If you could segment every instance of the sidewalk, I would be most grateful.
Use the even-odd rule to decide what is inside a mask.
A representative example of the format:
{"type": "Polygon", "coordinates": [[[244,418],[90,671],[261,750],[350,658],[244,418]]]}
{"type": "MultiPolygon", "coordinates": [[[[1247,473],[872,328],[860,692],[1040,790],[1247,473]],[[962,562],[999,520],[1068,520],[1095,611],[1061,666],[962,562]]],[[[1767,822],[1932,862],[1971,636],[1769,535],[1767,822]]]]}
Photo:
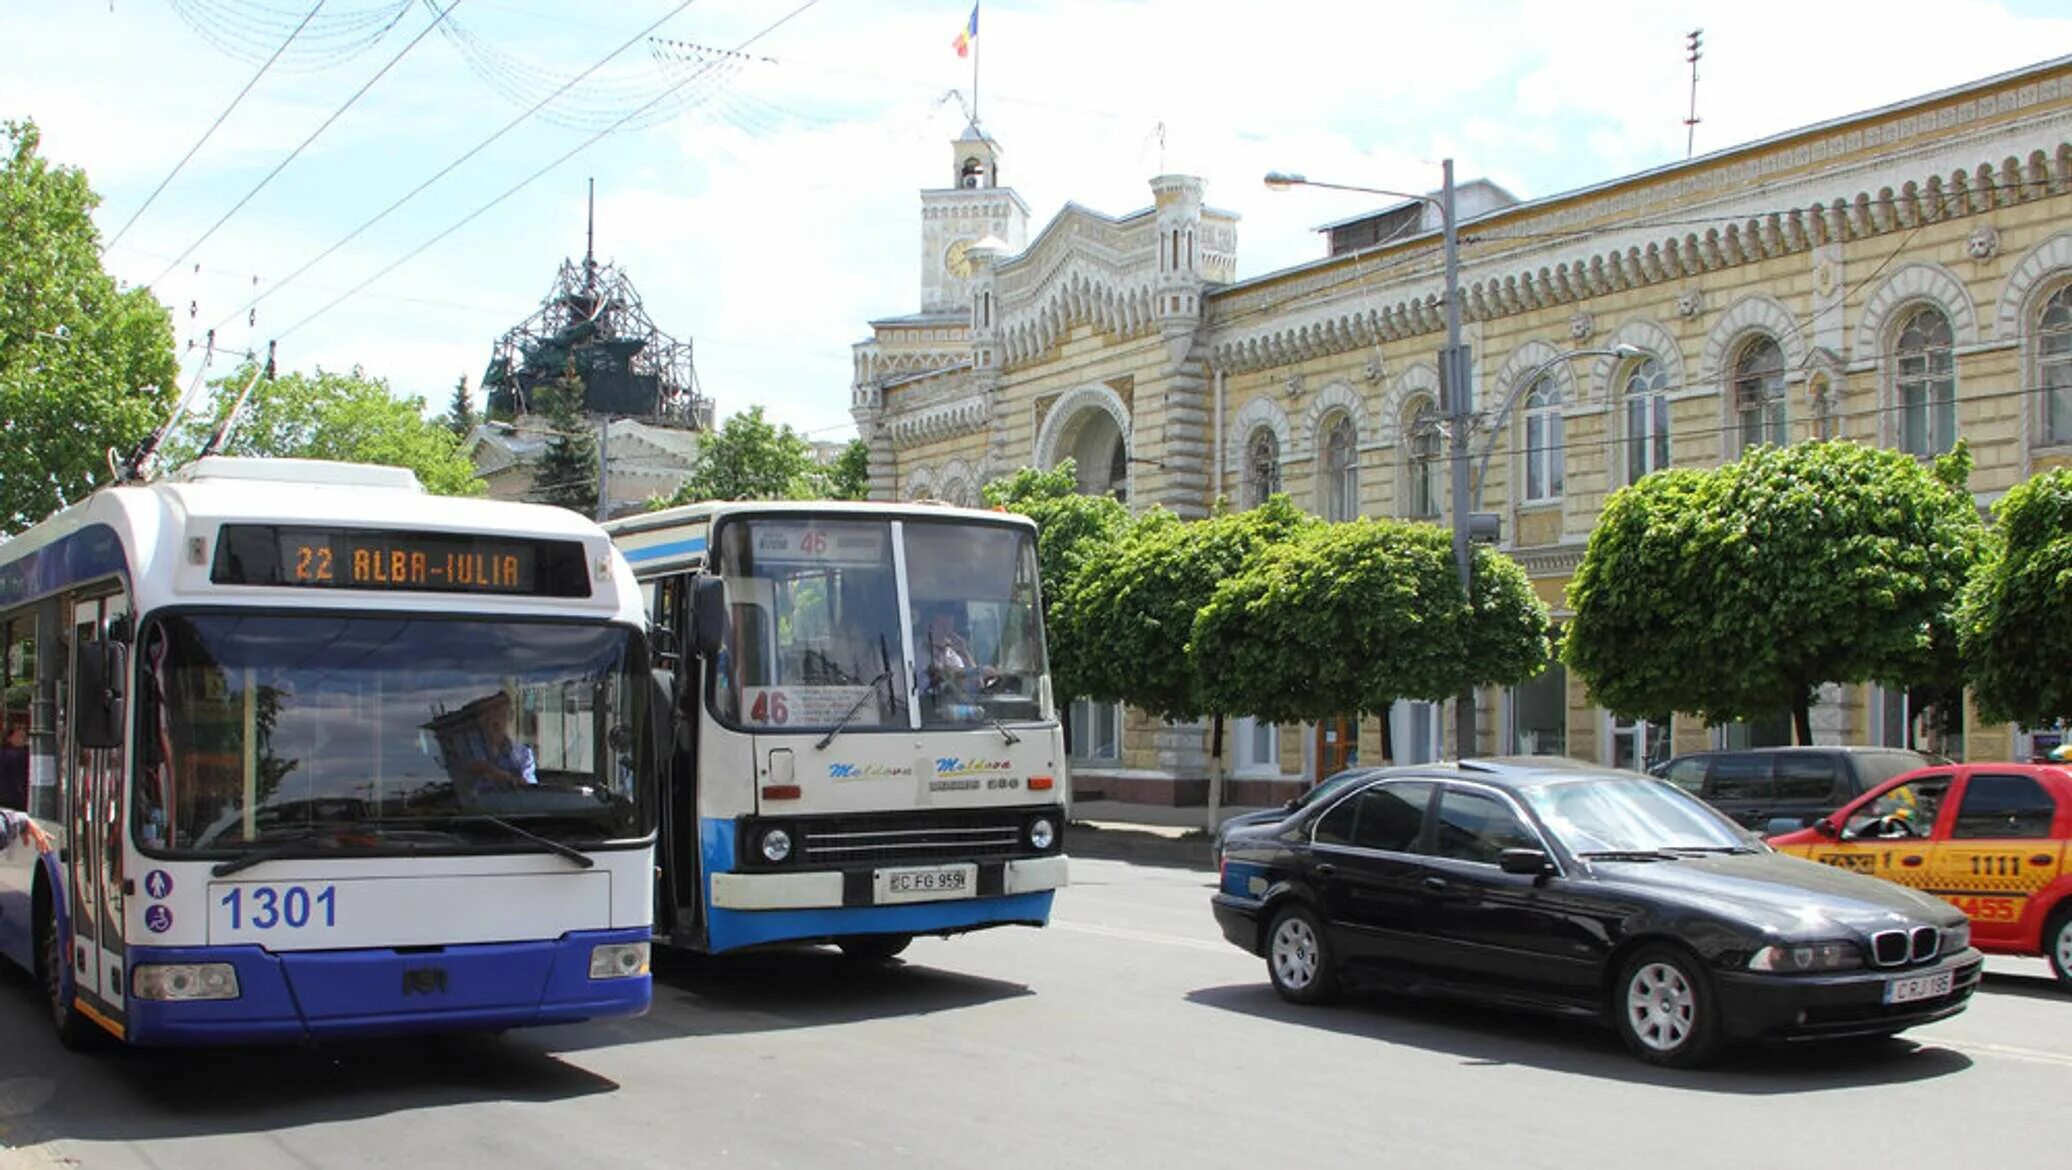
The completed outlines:
{"type": "MultiPolygon", "coordinates": [[[[1133,804],[1104,800],[1074,800],[1064,849],[1068,855],[1208,870],[1215,869],[1206,806],[1177,807],[1133,804]]],[[[1250,805],[1220,808],[1218,820],[1255,810],[1250,805]]]]}

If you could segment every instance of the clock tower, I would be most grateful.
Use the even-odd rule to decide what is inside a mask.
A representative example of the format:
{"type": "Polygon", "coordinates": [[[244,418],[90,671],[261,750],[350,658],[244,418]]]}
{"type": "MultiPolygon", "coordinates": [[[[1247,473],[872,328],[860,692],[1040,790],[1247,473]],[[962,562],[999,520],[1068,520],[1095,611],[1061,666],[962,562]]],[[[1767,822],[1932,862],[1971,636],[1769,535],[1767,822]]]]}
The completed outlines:
{"type": "Polygon", "coordinates": [[[922,191],[922,311],[928,313],[962,312],[970,308],[971,249],[983,240],[1010,257],[1026,248],[1029,210],[1014,190],[999,185],[998,164],[1000,149],[973,123],[953,143],[952,186],[922,191]]]}

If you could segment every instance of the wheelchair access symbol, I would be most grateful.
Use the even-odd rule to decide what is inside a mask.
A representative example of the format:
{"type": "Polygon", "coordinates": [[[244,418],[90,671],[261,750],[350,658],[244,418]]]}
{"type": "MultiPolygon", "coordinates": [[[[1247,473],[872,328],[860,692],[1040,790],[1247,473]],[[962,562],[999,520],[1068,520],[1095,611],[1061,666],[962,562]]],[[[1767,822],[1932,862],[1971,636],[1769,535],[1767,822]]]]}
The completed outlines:
{"type": "Polygon", "coordinates": [[[155,904],[147,908],[144,917],[146,927],[155,934],[162,934],[170,930],[173,920],[172,911],[163,905],[155,904]]]}
{"type": "Polygon", "coordinates": [[[168,872],[162,869],[154,869],[147,873],[144,884],[146,893],[153,899],[164,899],[171,893],[173,886],[172,878],[168,872]]]}

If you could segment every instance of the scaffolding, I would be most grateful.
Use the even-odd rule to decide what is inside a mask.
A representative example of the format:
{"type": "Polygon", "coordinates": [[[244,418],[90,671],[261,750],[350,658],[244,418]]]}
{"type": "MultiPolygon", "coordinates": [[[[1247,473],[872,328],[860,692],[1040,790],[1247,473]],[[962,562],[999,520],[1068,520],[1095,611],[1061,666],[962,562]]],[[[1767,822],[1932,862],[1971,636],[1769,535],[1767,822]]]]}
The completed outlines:
{"type": "Polygon", "coordinates": [[[536,313],[498,339],[481,381],[490,418],[519,419],[530,413],[537,387],[554,383],[572,369],[585,387],[583,410],[590,415],[638,419],[649,424],[703,431],[711,429],[713,408],[698,386],[691,342],[675,340],[652,323],[627,275],[614,265],[600,265],[594,257],[594,208],[583,260],[562,262],[554,287],[536,313]]]}

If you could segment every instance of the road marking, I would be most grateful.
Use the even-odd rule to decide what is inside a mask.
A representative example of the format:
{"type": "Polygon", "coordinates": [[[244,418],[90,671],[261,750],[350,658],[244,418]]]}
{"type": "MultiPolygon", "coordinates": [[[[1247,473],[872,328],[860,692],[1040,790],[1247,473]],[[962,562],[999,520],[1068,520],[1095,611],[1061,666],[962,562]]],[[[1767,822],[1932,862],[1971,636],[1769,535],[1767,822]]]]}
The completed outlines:
{"type": "Polygon", "coordinates": [[[1989,1042],[1953,1040],[1937,1037],[1922,1037],[1919,1042],[1953,1049],[1963,1052],[1994,1056],[2023,1061],[2067,1067],[2072,1067],[2072,1053],[2035,1049],[1989,1042]]]}
{"type": "Polygon", "coordinates": [[[1062,922],[1054,919],[1049,928],[1106,937],[1220,953],[1239,954],[1239,950],[1224,942],[1132,929],[1071,922],[1062,922]]]}

